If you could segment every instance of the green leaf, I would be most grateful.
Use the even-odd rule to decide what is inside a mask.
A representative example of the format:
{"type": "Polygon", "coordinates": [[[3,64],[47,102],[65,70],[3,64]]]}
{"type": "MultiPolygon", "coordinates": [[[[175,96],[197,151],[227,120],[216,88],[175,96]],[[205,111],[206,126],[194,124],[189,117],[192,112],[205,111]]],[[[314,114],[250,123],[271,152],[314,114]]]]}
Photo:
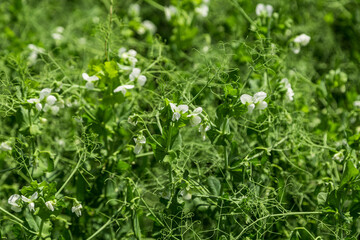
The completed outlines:
{"type": "Polygon", "coordinates": [[[127,163],[121,160],[119,160],[117,166],[117,170],[121,172],[124,171],[125,171],[130,168],[130,165],[127,163]]]}
{"type": "Polygon", "coordinates": [[[118,76],[118,71],[116,62],[112,61],[110,62],[105,62],[105,70],[109,77],[110,78],[114,78],[118,76]]]}
{"type": "Polygon", "coordinates": [[[325,192],[320,192],[317,196],[317,200],[319,205],[324,205],[326,202],[327,197],[327,193],[325,192]]]}
{"type": "Polygon", "coordinates": [[[343,173],[340,185],[341,186],[346,185],[344,184],[348,183],[359,174],[359,170],[356,169],[351,160],[348,160],[346,163],[344,172],[343,173]]]}
{"type": "Polygon", "coordinates": [[[216,196],[219,196],[221,192],[221,184],[219,180],[215,177],[214,176],[210,176],[208,179],[208,183],[211,193],[216,196]]]}

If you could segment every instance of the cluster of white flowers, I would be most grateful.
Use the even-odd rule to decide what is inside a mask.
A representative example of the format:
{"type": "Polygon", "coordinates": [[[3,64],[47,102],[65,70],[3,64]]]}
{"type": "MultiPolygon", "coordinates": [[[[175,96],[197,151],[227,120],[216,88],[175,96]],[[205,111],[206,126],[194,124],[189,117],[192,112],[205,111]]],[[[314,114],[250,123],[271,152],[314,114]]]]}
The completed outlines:
{"type": "Polygon", "coordinates": [[[139,68],[133,68],[133,69],[129,76],[130,81],[134,81],[137,80],[137,81],[140,86],[144,86],[144,83],[145,85],[147,79],[146,76],[142,75],[141,73],[141,69],[139,68]]]}
{"type": "Polygon", "coordinates": [[[12,149],[13,148],[9,145],[10,144],[6,142],[2,142],[0,145],[0,150],[3,151],[11,151],[12,149]]]}
{"type": "Polygon", "coordinates": [[[35,211],[35,205],[34,201],[38,198],[38,194],[36,191],[30,198],[30,199],[24,196],[21,196],[17,194],[12,195],[8,200],[8,202],[11,206],[11,209],[16,212],[20,212],[22,209],[21,201],[25,203],[28,203],[28,207],[30,211],[35,211]]]}
{"type": "Polygon", "coordinates": [[[49,88],[45,88],[40,91],[40,97],[38,98],[32,98],[27,100],[27,102],[31,104],[35,104],[36,109],[39,111],[43,110],[45,112],[50,112],[55,115],[59,112],[60,108],[62,108],[65,106],[64,105],[63,101],[57,101],[57,99],[55,96],[51,95],[51,91],[53,91],[49,88]]]}
{"type": "Polygon", "coordinates": [[[28,47],[31,51],[31,52],[28,58],[29,65],[31,65],[35,64],[39,54],[43,54],[45,53],[45,49],[44,49],[33,44],[29,44],[28,47]]]}
{"type": "MultiPolygon", "coordinates": [[[[173,113],[172,117],[172,121],[178,121],[181,117],[181,115],[186,113],[189,111],[189,107],[186,105],[181,105],[177,106],[176,104],[172,103],[170,103],[170,106],[173,113]]],[[[195,126],[201,123],[202,120],[200,116],[198,116],[202,113],[202,109],[201,107],[197,107],[199,108],[195,108],[190,114],[189,113],[186,117],[190,119],[190,122],[191,126],[195,126]]]]}
{"type": "Polygon", "coordinates": [[[137,53],[136,50],[132,49],[129,49],[127,52],[126,48],[122,47],[121,47],[118,52],[118,56],[125,61],[129,62],[131,66],[131,67],[119,64],[120,69],[124,70],[128,70],[134,67],[138,61],[136,57],[137,53]]]}
{"type": "Polygon", "coordinates": [[[248,109],[248,113],[252,113],[255,108],[260,110],[264,109],[269,105],[263,100],[266,98],[267,94],[264,92],[257,92],[253,97],[247,94],[245,94],[241,95],[240,99],[242,103],[246,105],[248,109]]]}
{"type": "Polygon", "coordinates": [[[170,21],[171,20],[173,16],[175,16],[177,12],[177,8],[175,6],[171,5],[169,6],[164,8],[165,16],[167,21],[170,21]]]}
{"type": "Polygon", "coordinates": [[[142,149],[144,144],[146,144],[146,140],[145,136],[141,135],[139,136],[137,137],[139,138],[135,138],[133,139],[136,145],[135,144],[134,152],[135,154],[139,154],[140,153],[142,149]]]}
{"type": "MultiPolygon", "coordinates": [[[[11,206],[11,209],[16,212],[21,212],[23,204],[23,203],[27,203],[30,213],[31,211],[35,212],[35,202],[38,198],[39,196],[38,192],[36,192],[29,198],[22,195],[21,196],[17,194],[11,195],[9,199],[8,200],[8,204],[12,205],[11,206]]],[[[72,207],[72,212],[76,214],[78,217],[82,215],[81,214],[82,205],[77,202],[75,203],[77,204],[72,207]]],[[[50,200],[45,202],[45,206],[51,211],[54,211],[55,209],[56,204],[56,200],[50,200]]]]}
{"type": "Polygon", "coordinates": [[[195,8],[195,12],[202,17],[204,17],[204,18],[208,16],[209,8],[208,3],[209,5],[210,0],[203,0],[200,6],[199,6],[195,8]]]}
{"type": "MultiPolygon", "coordinates": [[[[173,103],[169,103],[173,114],[172,115],[172,121],[175,122],[179,120],[183,114],[189,112],[189,106],[187,105],[177,105],[173,103]]],[[[189,114],[185,115],[189,120],[191,126],[193,127],[199,125],[202,121],[201,117],[199,116],[202,112],[202,108],[201,107],[197,107],[192,112],[191,110],[189,114]]],[[[201,134],[203,140],[205,140],[207,131],[210,130],[210,126],[206,124],[200,125],[199,130],[201,134]]]]}
{"type": "MultiPolygon", "coordinates": [[[[134,82],[136,80],[139,86],[144,86],[147,80],[146,76],[141,74],[141,69],[139,68],[135,68],[135,65],[138,60],[136,58],[137,53],[135,50],[131,49],[127,51],[127,50],[123,47],[119,49],[119,54],[118,52],[119,57],[125,61],[127,61],[132,65],[130,66],[122,65],[118,63],[119,68],[122,70],[131,70],[129,77],[130,82],[134,82]]],[[[125,97],[127,90],[132,89],[136,86],[132,84],[127,84],[125,85],[121,85],[114,89],[113,93],[122,92],[125,97]]]]}
{"type": "Polygon", "coordinates": [[[53,33],[51,35],[53,39],[59,41],[63,39],[63,35],[62,34],[64,30],[64,28],[60,26],[58,27],[57,27],[53,33]]]}
{"type": "Polygon", "coordinates": [[[289,82],[287,78],[285,78],[281,80],[281,84],[282,82],[287,90],[286,95],[286,96],[289,101],[293,101],[293,99],[294,93],[290,83],[289,82]]]}
{"type": "Polygon", "coordinates": [[[258,16],[262,16],[271,17],[273,12],[273,7],[270,5],[265,5],[261,3],[259,4],[257,4],[256,8],[255,12],[256,10],[256,15],[258,16]]]}
{"type": "Polygon", "coordinates": [[[302,45],[303,47],[307,45],[308,45],[311,39],[311,37],[305,34],[299,34],[301,35],[296,36],[293,41],[294,43],[292,49],[292,51],[296,54],[298,54],[300,52],[302,45]]]}

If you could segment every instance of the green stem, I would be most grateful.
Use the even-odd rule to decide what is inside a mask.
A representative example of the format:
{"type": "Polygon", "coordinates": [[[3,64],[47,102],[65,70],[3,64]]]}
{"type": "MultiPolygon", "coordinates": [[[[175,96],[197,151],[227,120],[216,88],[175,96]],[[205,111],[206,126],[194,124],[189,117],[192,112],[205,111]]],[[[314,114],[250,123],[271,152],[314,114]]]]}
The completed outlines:
{"type": "Polygon", "coordinates": [[[120,212],[123,207],[122,205],[111,218],[100,228],[93,234],[88,238],[87,239],[87,240],[91,240],[92,239],[96,236],[102,231],[106,228],[114,221],[113,218],[120,212]]]}
{"type": "Polygon", "coordinates": [[[42,218],[40,225],[38,237],[39,239],[43,238],[41,236],[43,228],[44,222],[44,221],[42,218]]]}
{"type": "Polygon", "coordinates": [[[244,228],[241,232],[235,239],[240,239],[240,238],[246,231],[247,230],[259,221],[263,220],[270,217],[282,217],[286,216],[301,215],[308,215],[317,214],[321,214],[324,212],[287,212],[289,213],[274,214],[268,215],[260,218],[255,221],[249,225],[244,228]]]}
{"type": "Polygon", "coordinates": [[[28,232],[36,235],[37,233],[33,231],[30,230],[23,225],[24,223],[24,221],[20,219],[6,210],[4,208],[0,207],[0,212],[2,212],[9,216],[10,217],[12,218],[10,219],[9,220],[19,225],[28,232]]]}
{"type": "Polygon", "coordinates": [[[161,5],[152,0],[146,0],[144,1],[156,8],[162,11],[164,11],[165,8],[161,5]]]}
{"type": "Polygon", "coordinates": [[[65,187],[71,179],[73,176],[77,171],[80,166],[80,165],[82,161],[82,159],[81,156],[76,166],[70,175],[65,182],[57,192],[56,191],[55,197],[57,197],[65,187]]]}
{"type": "Polygon", "coordinates": [[[230,0],[234,6],[238,9],[243,16],[250,24],[254,24],[253,20],[248,16],[244,10],[239,4],[236,0],[230,0]]]}

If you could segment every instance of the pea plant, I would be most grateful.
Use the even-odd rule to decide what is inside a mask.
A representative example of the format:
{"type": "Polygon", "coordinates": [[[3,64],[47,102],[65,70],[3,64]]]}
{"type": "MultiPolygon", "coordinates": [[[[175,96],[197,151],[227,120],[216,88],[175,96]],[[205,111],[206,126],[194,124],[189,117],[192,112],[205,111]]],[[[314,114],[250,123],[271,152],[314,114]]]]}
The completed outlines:
{"type": "Polygon", "coordinates": [[[355,0],[332,2],[303,0],[295,1],[181,0],[147,0],[61,1],[55,2],[10,0],[0,4],[0,178],[0,239],[7,239],[228,239],[358,239],[360,232],[359,155],[360,145],[360,66],[358,33],[360,4],[355,0]],[[54,19],[54,12],[62,12],[54,19]]]}

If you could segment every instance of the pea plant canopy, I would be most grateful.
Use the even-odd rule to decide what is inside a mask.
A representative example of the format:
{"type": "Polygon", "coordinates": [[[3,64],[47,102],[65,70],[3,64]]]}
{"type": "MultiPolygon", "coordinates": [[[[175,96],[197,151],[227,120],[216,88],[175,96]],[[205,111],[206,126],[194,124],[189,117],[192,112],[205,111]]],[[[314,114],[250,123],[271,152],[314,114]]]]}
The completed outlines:
{"type": "Polygon", "coordinates": [[[63,240],[90,239],[112,240],[117,239],[219,239],[224,240],[249,239],[360,239],[360,164],[358,158],[360,147],[360,3],[356,0],[339,1],[325,0],[269,0],[265,1],[235,0],[67,0],[57,1],[35,0],[7,0],[0,3],[0,239],[59,239],[63,240]]]}

